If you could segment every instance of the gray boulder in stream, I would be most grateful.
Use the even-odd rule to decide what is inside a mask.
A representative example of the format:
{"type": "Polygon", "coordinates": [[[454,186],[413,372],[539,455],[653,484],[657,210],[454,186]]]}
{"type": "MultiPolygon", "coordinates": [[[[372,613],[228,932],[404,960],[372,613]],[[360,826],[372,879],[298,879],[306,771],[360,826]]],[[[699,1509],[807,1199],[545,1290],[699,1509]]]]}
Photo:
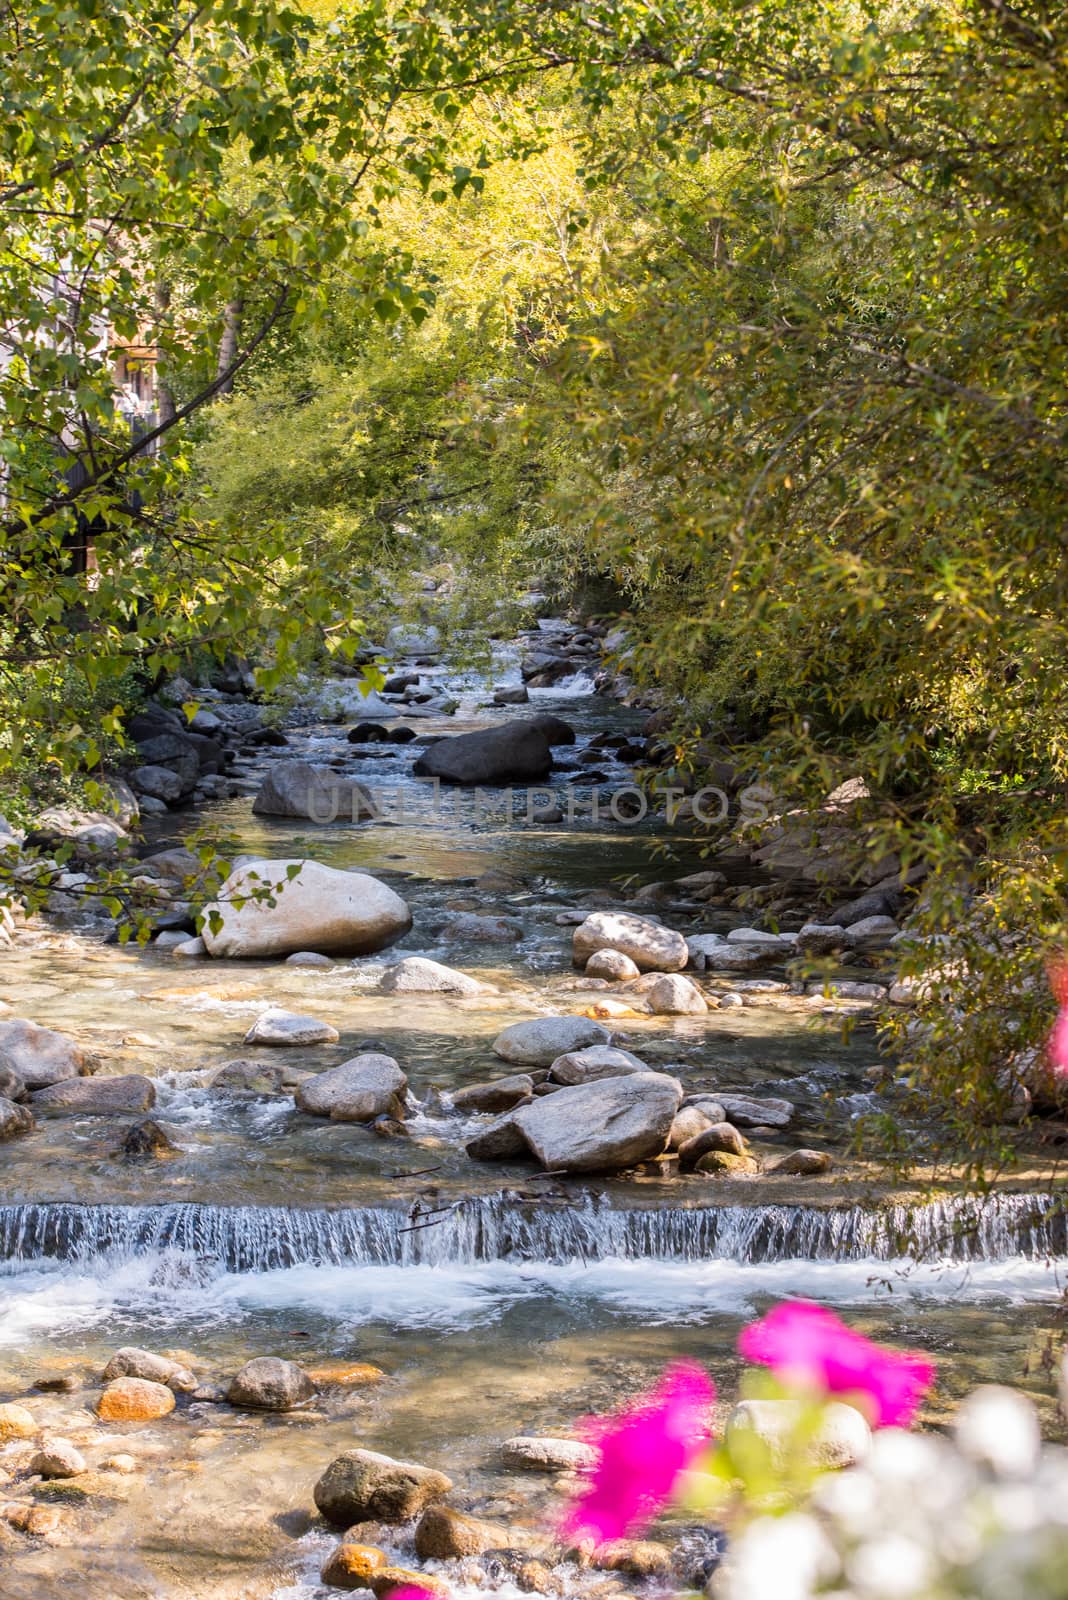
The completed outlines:
{"type": "Polygon", "coordinates": [[[604,1026],[584,1016],[547,1016],[516,1023],[503,1030],[493,1042],[493,1051],[500,1058],[521,1067],[547,1067],[566,1053],[581,1051],[592,1046],[608,1046],[612,1036],[604,1026]]]}
{"type": "Polygon", "coordinates": [[[365,873],[340,871],[310,860],[246,861],[225,880],[218,900],[204,909],[203,939],[210,955],[219,958],[257,958],[288,955],[298,951],[356,955],[374,952],[394,942],[411,928],[412,917],[406,902],[385,884],[365,873]]]}
{"type": "Polygon", "coordinates": [[[668,1146],[672,1125],[684,1093],[678,1080],[660,1073],[640,1073],[572,1087],[533,1101],[515,1113],[516,1124],[529,1148],[547,1170],[573,1172],[617,1170],[660,1155],[668,1146]]]}
{"type": "Polygon", "coordinates": [[[412,767],[416,776],[435,777],[446,783],[461,785],[497,784],[540,781],[548,775],[553,763],[551,745],[545,731],[532,722],[511,721],[475,732],[437,740],[425,750],[412,767]]]}
{"type": "Polygon", "coordinates": [[[329,1117],[336,1121],[369,1123],[379,1116],[403,1116],[403,1100],[408,1080],[396,1061],[384,1053],[366,1052],[341,1065],[305,1080],[297,1090],[295,1098],[298,1109],[312,1115],[329,1117]]]}
{"type": "Polygon", "coordinates": [[[664,1074],[642,1072],[571,1087],[541,1097],[498,1119],[467,1143],[467,1154],[478,1160],[514,1159],[529,1151],[548,1170],[556,1172],[604,1172],[620,1170],[664,1153],[684,1091],[677,1080],[664,1074]]]}
{"type": "Polygon", "coordinates": [[[335,772],[332,768],[301,761],[277,761],[272,764],[255,797],[252,809],[258,815],[304,818],[315,822],[354,821],[374,817],[376,812],[373,800],[365,788],[354,779],[335,772]]]}

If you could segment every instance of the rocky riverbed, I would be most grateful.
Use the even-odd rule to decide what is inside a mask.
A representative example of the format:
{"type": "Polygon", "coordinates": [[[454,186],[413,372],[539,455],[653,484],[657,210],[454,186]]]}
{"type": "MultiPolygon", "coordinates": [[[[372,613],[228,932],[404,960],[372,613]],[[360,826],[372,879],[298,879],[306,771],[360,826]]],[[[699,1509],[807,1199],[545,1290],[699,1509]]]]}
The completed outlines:
{"type": "Polygon", "coordinates": [[[34,872],[50,874],[49,912],[13,929],[0,961],[0,1537],[7,1595],[45,1600],[66,1591],[72,1564],[95,1597],[264,1595],[301,1600],[353,1587],[385,1595],[415,1570],[432,1590],[610,1594],[653,1581],[700,1587],[716,1556],[707,1534],[678,1526],[650,1547],[579,1562],[551,1543],[552,1512],[570,1483],[575,1445],[508,1446],[513,1438],[568,1439],[574,1417],[611,1406],[674,1353],[693,1353],[728,1376],[738,1323],[768,1296],[804,1292],[850,1308],[864,1327],[936,1350],[944,1370],[933,1417],[976,1374],[1027,1382],[1047,1409],[1052,1388],[1038,1361],[1067,1241],[1039,1195],[931,1205],[903,1195],[887,1212],[849,1150],[852,1125],[891,1089],[871,1028],[876,1008],[910,1001],[894,984],[893,942],[907,936],[908,887],[890,873],[837,893],[747,859],[704,860],[691,816],[636,815],[632,770],[658,758],[644,712],[594,692],[601,641],[562,624],[501,651],[490,679],[441,667],[433,635],[395,637],[392,679],[370,705],[347,680],[314,686],[279,724],[242,696],[180,685],[146,716],[124,816],[40,818],[34,872]],[[157,934],[145,948],[108,942],[111,920],[81,899],[81,871],[102,851],[132,849],[157,934]],[[223,886],[206,881],[197,839],[210,826],[233,867],[223,886]],[[191,747],[172,710],[188,693],[202,702],[191,747]],[[75,842],[73,861],[48,865],[59,838],[75,842]],[[343,1504],[320,1487],[331,1476],[348,1484],[343,1504]],[[797,965],[804,956],[827,962],[815,978],[797,965]]]}

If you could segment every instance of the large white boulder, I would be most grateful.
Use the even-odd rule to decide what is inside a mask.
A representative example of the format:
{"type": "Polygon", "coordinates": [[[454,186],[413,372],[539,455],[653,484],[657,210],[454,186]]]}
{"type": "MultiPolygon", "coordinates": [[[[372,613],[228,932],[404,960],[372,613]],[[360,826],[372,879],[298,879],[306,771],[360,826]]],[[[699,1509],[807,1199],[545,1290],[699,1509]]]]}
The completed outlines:
{"type": "Polygon", "coordinates": [[[629,957],[641,971],[680,972],[687,964],[689,953],[686,941],[681,934],[645,919],[625,913],[607,912],[594,912],[573,933],[573,951],[576,964],[585,965],[590,956],[601,950],[616,950],[629,957]]]}
{"type": "Polygon", "coordinates": [[[373,952],[394,942],[411,928],[411,913],[405,901],[390,888],[368,874],[342,871],[308,860],[252,860],[235,869],[223,884],[219,899],[205,908],[203,938],[209,954],[221,958],[257,958],[288,955],[297,951],[355,955],[373,952]]]}

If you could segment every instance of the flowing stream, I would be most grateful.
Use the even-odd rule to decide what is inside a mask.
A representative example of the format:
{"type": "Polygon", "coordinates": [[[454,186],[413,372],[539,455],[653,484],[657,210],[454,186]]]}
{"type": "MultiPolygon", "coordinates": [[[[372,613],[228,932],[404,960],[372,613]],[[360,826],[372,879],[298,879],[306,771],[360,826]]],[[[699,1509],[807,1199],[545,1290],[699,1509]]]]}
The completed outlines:
{"type": "MultiPolygon", "coordinates": [[[[787,994],[783,974],[772,972],[765,1003],[695,1018],[631,1016],[612,1023],[651,1064],[679,1074],[689,1092],[720,1089],[789,1097],[798,1113],[781,1152],[801,1144],[834,1148],[842,1159],[835,1177],[731,1183],[645,1171],[604,1180],[543,1178],[527,1164],[475,1165],[462,1144],[487,1119],[450,1114],[449,1091],[502,1074],[491,1041],[511,1021],[578,1007],[569,953],[574,910],[589,895],[700,868],[695,844],[653,819],[634,825],[588,816],[589,767],[561,772],[584,812],[569,823],[529,825],[480,812],[467,792],[439,799],[411,777],[408,746],[347,746],[343,730],[361,714],[351,684],[334,685],[319,718],[289,729],[290,749],[259,754],[238,773],[242,792],[199,815],[173,815],[154,825],[161,845],[206,820],[243,850],[372,869],[410,899],[415,927],[394,951],[316,971],[258,962],[180,964],[163,951],[112,947],[75,916],[33,931],[4,960],[0,996],[20,1015],[67,1032],[100,1053],[109,1072],[147,1072],[158,1085],[155,1114],[177,1146],[167,1161],[118,1161],[112,1118],[51,1117],[31,1139],[0,1146],[0,1399],[25,1401],[50,1429],[85,1446],[93,1480],[84,1491],[40,1490],[65,1516],[50,1539],[0,1538],[3,1600],[58,1600],[76,1580],[96,1600],[199,1596],[317,1600],[319,1565],[331,1541],[311,1519],[311,1486],[338,1450],[360,1444],[447,1469],[465,1507],[536,1529],[555,1490],[501,1467],[496,1448],[511,1433],[566,1431],[576,1416],[610,1407],[677,1354],[706,1360],[729,1393],[737,1328],[776,1296],[805,1294],[845,1308],[865,1331],[931,1349],[942,1365],[933,1421],[977,1375],[1027,1387],[1050,1414],[1052,1386],[1040,1358],[1057,1310],[1068,1243],[1064,1210],[1048,1195],[1004,1192],[982,1200],[877,1195],[844,1153],[850,1120],[876,1104],[867,1073],[877,1054],[864,1011],[846,1040],[837,1015],[787,994]],[[387,1376],[368,1388],[326,1387],[314,1409],[269,1418],[198,1399],[160,1422],[101,1430],[90,1412],[109,1353],[127,1344],[186,1352],[205,1383],[219,1383],[253,1355],[376,1364],[387,1376]],[[338,1045],[262,1053],[300,1077],[374,1045],[398,1057],[420,1103],[404,1141],[300,1115],[289,1093],[214,1089],[217,1067],[253,1054],[242,1035],[268,1004],[311,1013],[339,1028],[338,1045]],[[250,795],[277,754],[332,762],[393,797],[382,821],[369,825],[274,822],[252,817],[250,795]],[[387,961],[416,952],[463,968],[493,988],[476,998],[376,993],[387,961]],[[517,937],[496,943],[458,943],[448,932],[450,914],[465,911],[509,916],[517,937]],[[124,1477],[96,1468],[119,1450],[136,1461],[124,1477]]],[[[586,736],[636,727],[641,716],[595,696],[588,678],[531,695],[586,736]]],[[[446,733],[521,711],[486,709],[485,679],[449,674],[459,711],[410,725],[446,733]]],[[[720,932],[741,918],[712,906],[676,916],[654,906],[667,924],[720,932]]],[[[492,681],[517,681],[514,652],[501,652],[492,681]]],[[[0,1500],[19,1447],[0,1444],[0,1500]]],[[[628,777],[606,752],[601,771],[616,784],[628,777]]],[[[457,1593],[477,1583],[471,1573],[451,1573],[457,1593]]]]}

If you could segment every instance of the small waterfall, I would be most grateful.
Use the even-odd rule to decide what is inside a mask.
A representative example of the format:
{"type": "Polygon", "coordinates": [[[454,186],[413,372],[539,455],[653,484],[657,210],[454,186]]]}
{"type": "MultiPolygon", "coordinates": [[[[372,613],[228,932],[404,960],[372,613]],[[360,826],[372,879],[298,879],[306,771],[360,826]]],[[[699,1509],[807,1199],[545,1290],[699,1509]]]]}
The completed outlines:
{"type": "Polygon", "coordinates": [[[1016,1257],[1039,1259],[1068,1255],[1068,1215],[1063,1198],[1039,1195],[1000,1195],[981,1199],[952,1198],[910,1206],[829,1208],[767,1205],[650,1209],[618,1208],[592,1195],[580,1204],[536,1203],[498,1196],[470,1197],[435,1212],[382,1207],[341,1210],[170,1204],[155,1206],[29,1204],[0,1207],[0,1262],[23,1263],[47,1257],[87,1264],[99,1259],[113,1264],[149,1254],[171,1254],[229,1272],[254,1272],[301,1265],[421,1265],[628,1260],[692,1262],[720,1259],[746,1264],[786,1261],[998,1261],[1016,1257]]]}

